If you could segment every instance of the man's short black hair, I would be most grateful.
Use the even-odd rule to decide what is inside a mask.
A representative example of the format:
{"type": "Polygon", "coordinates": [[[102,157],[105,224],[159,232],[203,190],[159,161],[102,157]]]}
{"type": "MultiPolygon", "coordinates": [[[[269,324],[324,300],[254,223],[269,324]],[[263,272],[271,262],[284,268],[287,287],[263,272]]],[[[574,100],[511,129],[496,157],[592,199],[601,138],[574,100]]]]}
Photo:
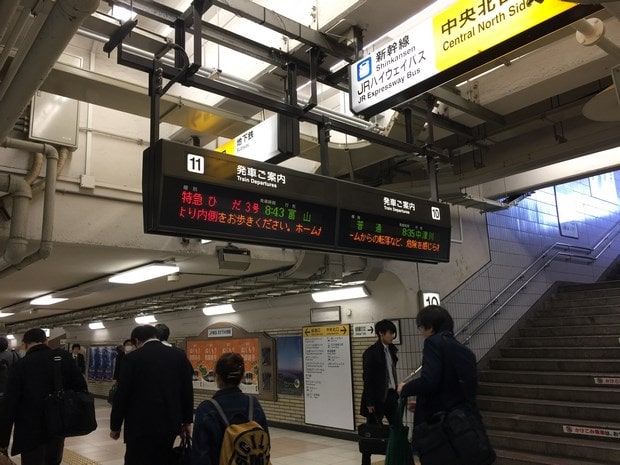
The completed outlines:
{"type": "Polygon", "coordinates": [[[130,337],[134,344],[138,341],[139,342],[144,342],[150,339],[157,337],[157,331],[155,327],[151,325],[142,325],[134,328],[131,333],[130,337]]]}
{"type": "Polygon", "coordinates": [[[2,336],[0,336],[0,352],[3,352],[7,350],[8,348],[8,340],[6,337],[2,336]]]}
{"type": "Polygon", "coordinates": [[[445,331],[453,331],[454,327],[454,322],[448,311],[443,307],[435,305],[431,305],[426,307],[425,307],[420,311],[416,317],[416,323],[418,327],[432,328],[435,334],[445,331]]]}
{"type": "Polygon", "coordinates": [[[74,343],[72,346],[71,350],[76,349],[74,348],[81,349],[81,345],[78,343],[74,343]]]}
{"type": "Polygon", "coordinates": [[[396,337],[397,333],[397,330],[395,325],[392,321],[385,319],[378,321],[375,325],[375,333],[379,338],[381,333],[392,332],[396,337]]]}
{"type": "Polygon", "coordinates": [[[47,336],[43,330],[39,328],[33,328],[26,331],[23,336],[22,342],[26,344],[37,343],[43,343],[47,340],[47,336]]]}
{"type": "Polygon", "coordinates": [[[168,326],[162,323],[157,323],[155,327],[157,331],[157,338],[161,341],[168,341],[168,339],[170,335],[170,330],[168,326]]]}

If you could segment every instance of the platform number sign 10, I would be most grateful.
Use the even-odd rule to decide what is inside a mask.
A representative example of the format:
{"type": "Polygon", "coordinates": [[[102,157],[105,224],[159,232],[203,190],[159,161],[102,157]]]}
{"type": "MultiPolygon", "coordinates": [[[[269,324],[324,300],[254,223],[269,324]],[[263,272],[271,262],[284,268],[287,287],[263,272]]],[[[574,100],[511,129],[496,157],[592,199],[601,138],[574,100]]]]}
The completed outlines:
{"type": "Polygon", "coordinates": [[[434,305],[439,306],[440,304],[440,297],[439,293],[429,292],[419,291],[420,302],[421,308],[423,308],[430,305],[434,305]]]}
{"type": "Polygon", "coordinates": [[[205,166],[205,161],[203,156],[187,153],[187,171],[190,172],[200,174],[204,174],[205,166]]]}

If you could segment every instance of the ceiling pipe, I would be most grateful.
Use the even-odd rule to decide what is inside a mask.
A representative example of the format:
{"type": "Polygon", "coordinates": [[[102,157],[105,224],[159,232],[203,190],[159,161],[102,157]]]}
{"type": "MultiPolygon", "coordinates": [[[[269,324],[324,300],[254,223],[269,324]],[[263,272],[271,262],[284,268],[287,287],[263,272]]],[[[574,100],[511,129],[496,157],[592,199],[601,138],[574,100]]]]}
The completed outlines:
{"type": "Polygon", "coordinates": [[[40,86],[75,34],[82,21],[96,10],[99,4],[99,0],[57,0],[26,56],[12,79],[3,81],[0,86],[0,93],[3,103],[0,107],[0,140],[4,139],[8,134],[35,92],[40,86]]]}
{"type": "Polygon", "coordinates": [[[572,26],[576,31],[576,38],[577,42],[584,46],[588,46],[595,45],[605,52],[609,55],[620,61],[620,48],[605,36],[605,27],[603,21],[597,18],[591,18],[587,19],[581,19],[572,24],[572,26]]]}
{"type": "Polygon", "coordinates": [[[6,2],[0,2],[0,38],[3,37],[12,21],[13,17],[16,12],[20,2],[15,1],[11,2],[6,2]]]}
{"type": "MultiPolygon", "coordinates": [[[[12,181],[17,183],[13,189],[18,189],[19,195],[14,197],[13,210],[10,231],[10,238],[4,253],[0,259],[0,278],[16,272],[37,261],[47,258],[51,254],[52,244],[53,222],[55,214],[55,196],[57,172],[59,155],[56,149],[52,145],[30,142],[16,139],[6,138],[0,146],[22,150],[29,152],[40,152],[45,154],[47,160],[45,189],[41,238],[39,249],[30,255],[25,256],[27,244],[26,228],[28,221],[28,206],[31,196],[30,186],[22,179],[18,181],[12,181]],[[29,197],[25,192],[26,187],[29,197]],[[16,200],[18,206],[16,210],[16,200]]],[[[0,191],[2,186],[3,178],[0,176],[0,191]]]]}
{"type": "Polygon", "coordinates": [[[28,213],[30,201],[32,198],[31,186],[22,178],[12,174],[2,174],[0,177],[0,191],[7,192],[13,198],[12,211],[12,219],[10,224],[9,237],[3,254],[0,258],[0,270],[16,264],[22,261],[26,254],[28,241],[27,236],[28,213]]]}

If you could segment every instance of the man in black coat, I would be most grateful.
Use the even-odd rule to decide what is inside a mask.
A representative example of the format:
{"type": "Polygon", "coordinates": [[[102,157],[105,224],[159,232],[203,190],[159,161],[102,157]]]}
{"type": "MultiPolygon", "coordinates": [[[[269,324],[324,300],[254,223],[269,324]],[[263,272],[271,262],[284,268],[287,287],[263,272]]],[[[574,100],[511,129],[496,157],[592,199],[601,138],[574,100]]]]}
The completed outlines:
{"type": "Polygon", "coordinates": [[[124,422],[124,440],[126,444],[125,465],[168,465],[170,456],[176,435],[191,437],[191,424],[193,420],[193,393],[192,378],[193,370],[187,358],[181,351],[165,346],[158,340],[155,327],[148,325],[135,327],[130,336],[137,350],[125,355],[119,376],[118,389],[114,397],[110,421],[110,438],[119,439],[121,428],[124,422]]]}
{"type": "Polygon", "coordinates": [[[84,355],[80,352],[81,348],[80,344],[76,343],[72,345],[72,349],[71,351],[73,359],[82,375],[85,375],[86,369],[85,359],[84,355]]]}
{"type": "Polygon", "coordinates": [[[0,415],[0,453],[6,453],[13,428],[13,441],[11,455],[21,454],[21,465],[61,465],[65,438],[49,437],[46,431],[43,413],[45,398],[54,391],[54,356],[60,356],[63,388],[86,392],[88,386],[69,353],[64,350],[52,350],[47,344],[47,337],[42,329],[36,328],[26,331],[22,341],[26,350],[26,355],[14,364],[10,371],[6,395],[5,411],[0,415]]]}
{"type": "MultiPolygon", "coordinates": [[[[398,395],[396,391],[398,384],[396,375],[397,349],[392,343],[396,335],[396,328],[393,322],[386,320],[381,320],[375,324],[375,333],[377,337],[377,342],[366,349],[363,355],[363,389],[360,410],[360,414],[366,418],[369,424],[381,423],[384,415],[391,425],[398,416],[398,395]]],[[[362,465],[370,465],[370,455],[362,454],[362,465]]]]}

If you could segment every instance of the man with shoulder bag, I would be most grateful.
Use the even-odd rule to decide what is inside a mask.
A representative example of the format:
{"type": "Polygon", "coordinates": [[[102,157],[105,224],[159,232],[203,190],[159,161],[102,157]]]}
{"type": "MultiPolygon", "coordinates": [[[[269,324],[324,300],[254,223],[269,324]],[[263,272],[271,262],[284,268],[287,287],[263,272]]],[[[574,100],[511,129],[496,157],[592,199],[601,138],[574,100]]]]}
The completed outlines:
{"type": "Polygon", "coordinates": [[[13,441],[11,455],[21,454],[21,465],[61,465],[65,438],[53,436],[48,432],[44,415],[46,399],[55,391],[54,376],[55,365],[54,358],[60,358],[63,390],[87,391],[86,382],[68,352],[61,350],[53,350],[47,345],[48,341],[44,331],[38,327],[25,332],[22,341],[27,354],[14,364],[9,375],[4,410],[0,416],[0,454],[6,454],[13,429],[13,441]]]}
{"type": "Polygon", "coordinates": [[[397,387],[402,399],[416,395],[416,400],[410,402],[414,410],[413,449],[419,456],[422,465],[491,465],[495,460],[495,454],[487,436],[476,402],[477,378],[477,367],[475,354],[453,337],[453,320],[447,310],[439,306],[429,306],[422,309],[416,317],[416,323],[424,340],[423,355],[423,367],[420,377],[397,387]]]}

